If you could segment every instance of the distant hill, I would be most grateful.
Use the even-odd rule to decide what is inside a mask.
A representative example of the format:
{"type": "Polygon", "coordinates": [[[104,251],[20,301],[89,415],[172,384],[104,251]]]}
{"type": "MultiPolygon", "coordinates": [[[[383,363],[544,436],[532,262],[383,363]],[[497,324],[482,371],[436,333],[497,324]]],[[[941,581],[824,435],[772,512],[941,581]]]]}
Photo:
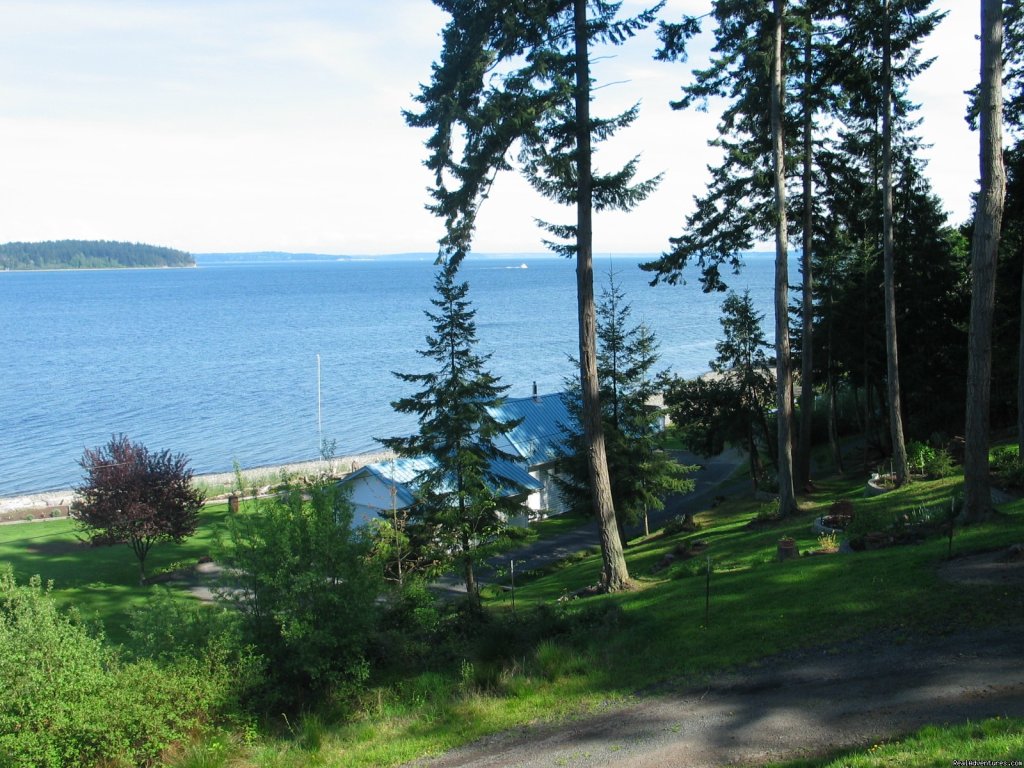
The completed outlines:
{"type": "Polygon", "coordinates": [[[106,241],[64,240],[33,243],[15,242],[0,245],[0,270],[90,269],[112,268],[195,267],[195,260],[191,254],[170,248],[134,243],[106,241]]]}
{"type": "Polygon", "coordinates": [[[378,255],[329,254],[301,252],[265,251],[214,253],[196,253],[196,259],[200,266],[211,265],[277,263],[378,261],[411,260],[432,260],[436,258],[436,253],[409,253],[378,255]]]}
{"type": "Polygon", "coordinates": [[[195,253],[197,263],[201,266],[209,265],[296,262],[325,262],[346,261],[353,260],[350,256],[313,253],[300,253],[276,251],[252,251],[245,252],[195,253]]]}

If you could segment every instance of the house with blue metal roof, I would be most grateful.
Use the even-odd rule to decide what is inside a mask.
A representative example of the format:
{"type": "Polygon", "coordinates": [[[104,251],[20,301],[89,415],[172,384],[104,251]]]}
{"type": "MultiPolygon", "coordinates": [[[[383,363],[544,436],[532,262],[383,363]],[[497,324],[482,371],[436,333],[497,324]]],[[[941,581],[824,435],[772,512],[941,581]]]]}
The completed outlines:
{"type": "MultiPolygon", "coordinates": [[[[390,460],[366,465],[343,478],[339,484],[348,494],[354,509],[353,526],[361,526],[371,520],[387,517],[412,505],[415,499],[419,477],[437,465],[431,457],[401,457],[390,460]]],[[[531,496],[541,490],[541,484],[518,462],[497,459],[490,464],[493,474],[509,482],[507,486],[493,489],[505,496],[518,492],[518,488],[525,488],[531,496]]]]}
{"type": "Polygon", "coordinates": [[[566,451],[565,442],[567,432],[577,427],[567,408],[563,393],[537,394],[535,385],[532,397],[507,399],[501,405],[487,408],[489,412],[496,420],[508,422],[518,421],[517,425],[495,440],[496,447],[506,453],[519,457],[531,475],[542,487],[529,495],[527,504],[532,513],[560,513],[566,509],[555,480],[557,459],[566,451]]]}
{"type": "MultiPolygon", "coordinates": [[[[535,392],[531,397],[506,399],[501,405],[487,408],[492,417],[501,422],[516,422],[516,426],[493,440],[495,445],[504,454],[515,457],[514,461],[495,460],[491,465],[495,475],[510,480],[510,487],[524,487],[529,491],[524,503],[530,515],[563,512],[565,507],[555,481],[556,460],[564,451],[566,431],[574,425],[562,393],[540,395],[535,392]]],[[[387,517],[412,505],[415,498],[418,478],[437,464],[429,457],[402,458],[367,464],[342,479],[339,484],[348,492],[354,508],[353,525],[361,525],[380,516],[387,517]]]]}

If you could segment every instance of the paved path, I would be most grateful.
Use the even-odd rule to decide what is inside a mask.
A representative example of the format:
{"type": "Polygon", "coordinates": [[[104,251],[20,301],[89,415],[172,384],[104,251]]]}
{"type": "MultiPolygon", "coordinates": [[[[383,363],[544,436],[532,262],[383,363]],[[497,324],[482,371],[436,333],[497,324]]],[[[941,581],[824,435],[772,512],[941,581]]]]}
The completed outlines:
{"type": "MultiPolygon", "coordinates": [[[[825,753],[837,749],[867,747],[879,741],[913,731],[926,724],[967,722],[995,716],[1024,717],[1024,627],[1009,631],[968,632],[899,645],[886,638],[866,639],[845,645],[837,652],[807,651],[761,662],[757,667],[718,677],[708,684],[675,694],[654,696],[574,722],[526,728],[494,736],[431,760],[419,761],[414,765],[433,768],[696,768],[736,764],[755,765],[825,753]]],[[[972,754],[952,756],[969,761],[972,754]]]]}

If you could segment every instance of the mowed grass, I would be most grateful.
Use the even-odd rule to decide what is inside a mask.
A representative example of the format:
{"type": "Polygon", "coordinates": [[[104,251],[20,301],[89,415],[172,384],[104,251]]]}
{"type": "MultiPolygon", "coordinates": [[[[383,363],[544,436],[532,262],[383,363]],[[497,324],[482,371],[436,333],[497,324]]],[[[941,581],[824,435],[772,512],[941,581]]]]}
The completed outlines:
{"type": "MultiPolygon", "coordinates": [[[[595,601],[615,601],[624,612],[623,630],[588,652],[612,661],[613,674],[607,682],[618,690],[632,690],[670,677],[686,679],[745,663],[794,647],[839,642],[879,629],[907,635],[951,630],[957,626],[992,625],[1022,616],[1021,590],[950,584],[939,579],[935,569],[946,557],[947,540],[936,537],[922,544],[861,553],[805,557],[776,563],[776,543],[781,536],[793,536],[802,552],[819,546],[810,523],[837,498],[854,498],[858,515],[883,510],[898,516],[920,507],[944,504],[960,490],[960,479],[920,483],[874,499],[861,499],[862,485],[838,479],[820,485],[803,514],[760,531],[748,528],[758,505],[745,498],[731,501],[698,517],[705,529],[693,534],[653,538],[630,547],[627,558],[638,588],[625,595],[590,598],[595,601]],[[706,553],[654,574],[654,567],[667,551],[686,539],[707,542],[706,553]],[[705,626],[706,570],[711,567],[709,620],[705,626]]],[[[517,590],[517,603],[526,604],[550,601],[598,580],[600,558],[594,557],[517,590]]],[[[988,549],[1024,539],[1024,506],[1018,501],[1000,521],[955,532],[954,553],[988,549]]]]}
{"type": "MultiPolygon", "coordinates": [[[[25,583],[33,574],[53,583],[53,593],[61,605],[76,608],[85,620],[101,620],[108,637],[114,642],[124,642],[131,609],[143,603],[155,587],[140,585],[138,562],[132,549],[127,545],[93,547],[89,544],[87,536],[75,520],[62,519],[4,525],[0,525],[0,564],[7,563],[12,566],[19,583],[25,583]]],[[[209,505],[202,510],[197,534],[180,544],[171,542],[155,544],[145,561],[147,574],[152,575],[176,565],[194,565],[200,557],[210,555],[214,541],[228,514],[226,503],[209,505]]]]}
{"type": "MultiPolygon", "coordinates": [[[[962,478],[917,483],[873,499],[863,499],[863,481],[835,478],[819,482],[817,492],[804,500],[801,515],[762,527],[750,526],[763,503],[738,496],[698,515],[699,532],[636,540],[626,553],[635,588],[629,592],[587,598],[567,605],[589,607],[597,623],[567,636],[553,637],[512,657],[484,657],[468,648],[460,663],[405,679],[376,682],[344,716],[311,701],[309,717],[291,722],[279,734],[254,738],[227,733],[192,746],[180,765],[228,765],[244,768],[315,765],[388,766],[444,751],[490,733],[542,721],[560,721],[625,701],[652,685],[686,687],[718,672],[796,648],[833,645],[883,629],[894,641],[961,628],[1006,625],[1009,632],[1024,629],[1024,589],[948,584],[936,576],[948,550],[945,538],[935,537],[920,544],[862,553],[807,556],[781,563],[775,559],[778,538],[791,535],[802,552],[818,548],[810,523],[837,499],[852,499],[857,514],[908,515],[918,508],[941,505],[960,492],[962,478]],[[656,571],[659,561],[681,543],[699,541],[707,545],[701,555],[656,571]],[[711,571],[709,611],[704,614],[708,567],[711,571]]],[[[78,543],[73,522],[49,522],[0,527],[0,562],[11,561],[21,579],[35,573],[54,580],[57,597],[106,622],[110,636],[116,640],[131,606],[144,600],[150,589],[137,586],[137,565],[128,547],[92,548],[78,543]]],[[[492,591],[487,608],[508,619],[510,628],[536,620],[538,612],[561,604],[557,600],[598,581],[600,556],[588,556],[518,587],[514,619],[509,592],[492,591]]],[[[996,548],[1024,540],[1024,502],[1013,502],[989,523],[955,531],[954,555],[996,548]]],[[[208,553],[215,530],[228,514],[222,505],[205,511],[199,535],[183,545],[163,545],[152,550],[151,570],[208,553]]]]}

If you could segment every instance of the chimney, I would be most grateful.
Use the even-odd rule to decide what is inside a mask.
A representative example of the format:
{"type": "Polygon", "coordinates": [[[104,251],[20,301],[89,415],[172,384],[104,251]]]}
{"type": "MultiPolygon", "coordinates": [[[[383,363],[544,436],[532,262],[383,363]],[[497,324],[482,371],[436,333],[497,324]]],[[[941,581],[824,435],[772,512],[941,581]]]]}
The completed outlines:
{"type": "Polygon", "coordinates": [[[540,404],[540,399],[539,395],[536,380],[533,383],[533,402],[540,404]]]}

